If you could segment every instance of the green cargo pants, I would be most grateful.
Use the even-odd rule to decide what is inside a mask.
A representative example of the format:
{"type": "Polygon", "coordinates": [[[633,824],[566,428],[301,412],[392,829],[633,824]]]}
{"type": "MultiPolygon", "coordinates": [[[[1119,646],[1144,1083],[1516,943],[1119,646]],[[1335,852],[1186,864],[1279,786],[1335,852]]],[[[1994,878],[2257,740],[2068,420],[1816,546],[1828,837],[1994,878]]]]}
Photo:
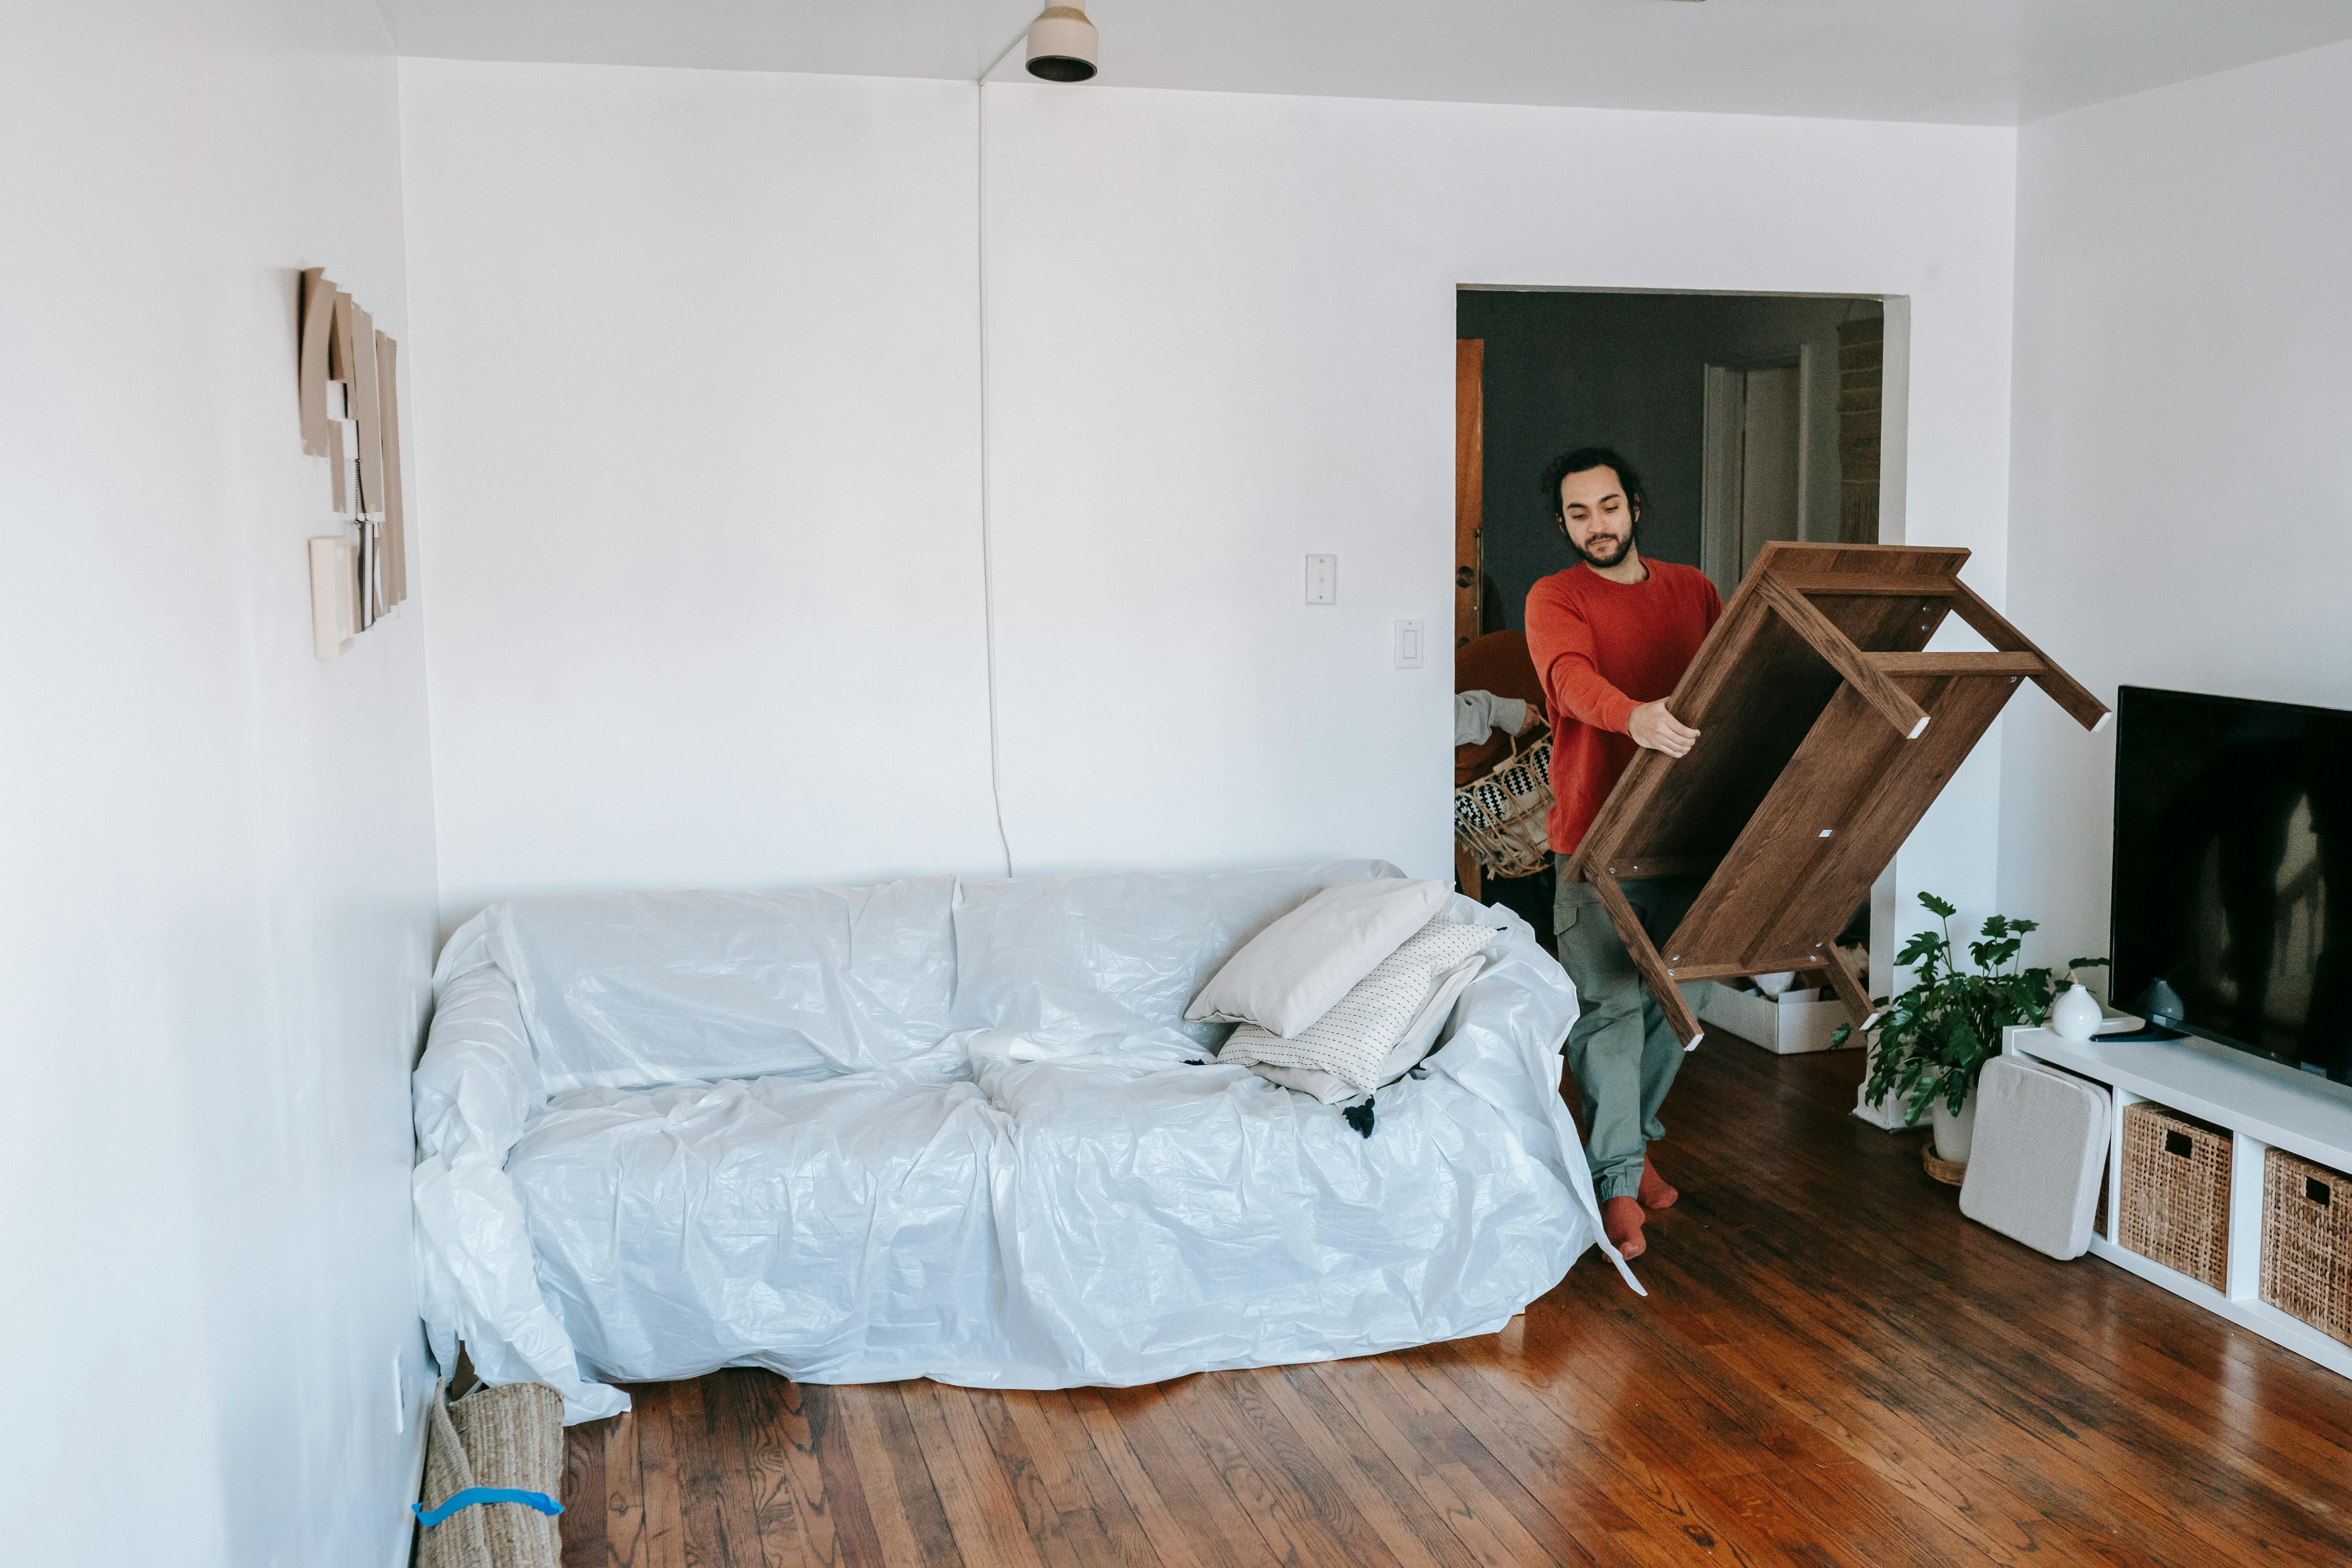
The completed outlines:
{"type": "MultiPolygon", "coordinates": [[[[1637,1194],[1647,1144],[1665,1136],[1657,1115],[1685,1054],[1590,882],[1570,880],[1562,873],[1555,898],[1555,928],[1559,959],[1576,986],[1581,1013],[1566,1043],[1566,1058],[1580,1093],[1589,1163],[1599,1200],[1637,1194]]],[[[1704,884],[1700,878],[1659,878],[1620,884],[1654,942],[1668,941],[1704,884]]],[[[1683,996],[1695,1010],[1708,993],[1710,981],[1682,984],[1683,996]]]]}

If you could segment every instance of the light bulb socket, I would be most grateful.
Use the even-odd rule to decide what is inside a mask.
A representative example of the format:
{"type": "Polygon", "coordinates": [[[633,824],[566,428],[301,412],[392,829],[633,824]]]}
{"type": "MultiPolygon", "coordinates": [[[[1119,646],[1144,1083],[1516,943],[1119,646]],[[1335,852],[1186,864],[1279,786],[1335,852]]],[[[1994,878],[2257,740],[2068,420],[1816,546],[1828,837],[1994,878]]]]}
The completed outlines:
{"type": "Polygon", "coordinates": [[[1081,82],[1097,75],[1097,31],[1080,7],[1053,5],[1041,12],[1027,32],[1026,66],[1032,75],[1051,82],[1081,82]]]}

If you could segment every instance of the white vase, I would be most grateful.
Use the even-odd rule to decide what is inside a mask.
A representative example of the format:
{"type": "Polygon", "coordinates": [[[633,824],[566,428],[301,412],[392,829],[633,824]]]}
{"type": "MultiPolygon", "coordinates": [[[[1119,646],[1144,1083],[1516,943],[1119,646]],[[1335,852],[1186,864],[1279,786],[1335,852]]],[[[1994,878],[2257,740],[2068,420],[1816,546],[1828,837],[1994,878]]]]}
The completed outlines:
{"type": "Polygon", "coordinates": [[[2102,1009],[2096,998],[2081,983],[2075,983],[2055,999],[2051,1009],[2049,1026],[2053,1032],[2065,1038],[2079,1041],[2093,1038],[2103,1018],[2102,1009]]]}
{"type": "Polygon", "coordinates": [[[1948,1110],[1945,1100],[1939,1096],[1929,1110],[1937,1157],[1953,1163],[1965,1164],[1969,1158],[1977,1105],[1977,1087],[1971,1083],[1959,1112],[1956,1115],[1948,1110]]]}

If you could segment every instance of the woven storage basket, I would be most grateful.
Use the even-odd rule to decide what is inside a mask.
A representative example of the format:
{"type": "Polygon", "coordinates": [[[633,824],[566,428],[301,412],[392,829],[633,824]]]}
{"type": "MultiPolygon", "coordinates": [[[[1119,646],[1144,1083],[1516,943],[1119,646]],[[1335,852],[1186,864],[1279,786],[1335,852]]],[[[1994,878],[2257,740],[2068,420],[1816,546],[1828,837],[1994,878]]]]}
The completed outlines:
{"type": "Polygon", "coordinates": [[[2126,1107],[2123,1115],[2122,1190],[2119,1240],[2123,1247],[2221,1290],[2225,1288],[2231,1144],[2228,1132],[2143,1101],[2126,1107]]]}
{"type": "MultiPolygon", "coordinates": [[[[478,1487],[528,1490],[560,1499],[563,1469],[562,1397],[556,1390],[538,1383],[480,1387],[452,1405],[437,1387],[430,1415],[424,1501],[428,1510],[463,1489],[478,1487]]],[[[466,1507],[423,1530],[417,1568],[562,1568],[557,1519],[518,1502],[492,1502],[466,1507]]]]}
{"type": "Polygon", "coordinates": [[[1549,783],[1553,742],[1549,735],[1522,751],[1517,750],[1485,775],[1457,788],[1454,795],[1456,839],[1474,856],[1487,877],[1519,878],[1539,873],[1550,859],[1546,820],[1555,799],[1549,783]]]}
{"type": "Polygon", "coordinates": [[[2341,1341],[2352,1342],[2352,1177],[2273,1148],[2266,1152],[2263,1203],[2260,1297],[2264,1301],[2341,1341]]]}

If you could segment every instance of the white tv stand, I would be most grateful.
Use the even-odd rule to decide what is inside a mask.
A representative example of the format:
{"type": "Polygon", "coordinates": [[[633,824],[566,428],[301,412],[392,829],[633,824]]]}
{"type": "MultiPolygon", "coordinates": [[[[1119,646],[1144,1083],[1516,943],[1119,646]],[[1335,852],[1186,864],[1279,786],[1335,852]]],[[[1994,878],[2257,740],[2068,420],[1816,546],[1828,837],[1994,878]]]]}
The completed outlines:
{"type": "Polygon", "coordinates": [[[2273,1145],[2336,1170],[2352,1173],[2352,1089],[2273,1061],[2191,1037],[2168,1042],[2073,1041],[2044,1029],[2013,1026],[2003,1030],[2003,1053],[2072,1071],[2111,1087],[2114,1098],[2109,1127],[2106,1229],[2092,1237],[2091,1252],[2347,1377],[2352,1377],[2352,1347],[2260,1300],[2260,1258],[2265,1152],[2273,1145]],[[2233,1143],[2224,1291],[2124,1248],[2118,1242],[2123,1111],[2128,1104],[2143,1099],[2231,1130],[2233,1143]]]}

